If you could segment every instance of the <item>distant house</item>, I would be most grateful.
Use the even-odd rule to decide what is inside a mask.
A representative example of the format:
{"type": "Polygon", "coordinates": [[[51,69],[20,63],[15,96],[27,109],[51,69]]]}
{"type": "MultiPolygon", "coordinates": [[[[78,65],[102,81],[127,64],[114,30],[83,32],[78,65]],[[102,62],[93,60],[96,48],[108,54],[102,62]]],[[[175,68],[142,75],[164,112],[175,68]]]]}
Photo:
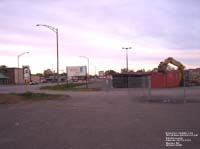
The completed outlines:
{"type": "Polygon", "coordinates": [[[1,73],[0,74],[0,85],[9,84],[9,78],[5,76],[1,73]]]}

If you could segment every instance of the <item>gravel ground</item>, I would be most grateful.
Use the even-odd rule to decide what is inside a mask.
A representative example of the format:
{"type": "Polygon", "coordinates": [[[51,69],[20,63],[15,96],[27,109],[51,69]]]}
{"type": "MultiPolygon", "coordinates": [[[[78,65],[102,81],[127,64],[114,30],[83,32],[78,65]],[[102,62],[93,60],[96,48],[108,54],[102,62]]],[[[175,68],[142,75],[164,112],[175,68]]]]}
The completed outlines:
{"type": "MultiPolygon", "coordinates": [[[[103,92],[84,94],[81,96],[73,96],[69,97],[65,100],[41,101],[29,103],[21,103],[9,105],[0,105],[0,149],[53,149],[57,148],[76,149],[157,149],[166,148],[165,133],[168,132],[192,132],[200,135],[200,121],[199,116],[200,112],[199,103],[174,104],[154,102],[142,102],[140,99],[129,94],[125,91],[119,92],[103,92]]],[[[193,140],[190,142],[183,142],[183,149],[200,149],[200,137],[189,137],[193,140]]]]}
{"type": "MultiPolygon", "coordinates": [[[[156,90],[152,90],[151,98],[148,97],[148,91],[144,91],[143,89],[112,89],[95,92],[57,92],[44,91],[50,93],[55,94],[59,93],[71,96],[66,98],[66,100],[53,100],[33,102],[26,102],[8,105],[0,105],[0,149],[81,149],[165,149],[163,148],[172,149],[200,149],[200,136],[195,136],[196,134],[200,135],[200,120],[199,116],[200,112],[200,102],[172,102],[165,100],[168,99],[183,100],[182,89],[176,88],[177,89],[156,90]],[[184,142],[180,141],[179,142],[183,147],[166,147],[166,134],[172,132],[176,134],[183,132],[190,136],[193,132],[193,136],[183,137],[184,142]]],[[[198,100],[199,90],[197,87],[187,92],[187,101],[193,99],[198,100]]]]}

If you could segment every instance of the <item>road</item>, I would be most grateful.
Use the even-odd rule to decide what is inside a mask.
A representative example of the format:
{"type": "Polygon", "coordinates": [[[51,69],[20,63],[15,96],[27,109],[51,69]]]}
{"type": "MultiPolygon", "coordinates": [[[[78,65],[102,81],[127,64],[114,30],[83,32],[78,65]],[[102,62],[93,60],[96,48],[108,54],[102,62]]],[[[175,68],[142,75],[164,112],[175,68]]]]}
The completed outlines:
{"type": "MultiPolygon", "coordinates": [[[[57,100],[21,103],[9,105],[0,105],[0,149],[76,149],[161,149],[166,148],[168,149],[181,147],[166,147],[166,133],[173,132],[192,132],[200,135],[200,121],[199,117],[200,111],[200,103],[168,103],[144,102],[141,98],[143,94],[143,89],[133,89],[129,90],[125,89],[117,89],[115,90],[105,90],[97,92],[53,92],[55,93],[70,94],[70,97],[66,97],[66,100],[57,100]]],[[[200,149],[200,136],[197,137],[189,137],[192,142],[181,142],[183,146],[180,149],[200,149]]],[[[174,95],[178,89],[174,89],[174,95]]],[[[37,90],[35,85],[33,89],[37,90]]],[[[162,93],[163,90],[157,90],[162,93]]]]}

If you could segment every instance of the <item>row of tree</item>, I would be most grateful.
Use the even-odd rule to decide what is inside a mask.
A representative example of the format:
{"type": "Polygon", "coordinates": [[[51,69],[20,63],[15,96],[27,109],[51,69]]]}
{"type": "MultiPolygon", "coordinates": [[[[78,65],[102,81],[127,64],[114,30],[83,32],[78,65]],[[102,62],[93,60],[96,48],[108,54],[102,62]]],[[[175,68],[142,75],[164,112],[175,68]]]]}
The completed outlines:
{"type": "MultiPolygon", "coordinates": [[[[125,73],[136,72],[157,72],[158,70],[158,68],[153,68],[151,71],[150,69],[146,71],[143,67],[143,69],[140,69],[136,71],[132,70],[128,70],[128,72],[126,68],[122,68],[124,69],[121,69],[121,73],[125,73]]],[[[112,75],[117,74],[117,72],[113,70],[107,70],[106,72],[105,70],[105,75],[112,75]]],[[[177,68],[169,65],[167,67],[167,71],[173,71],[177,70],[177,68]]]]}
{"type": "MultiPolygon", "coordinates": [[[[47,69],[42,72],[44,73],[37,73],[36,75],[42,76],[44,77],[48,77],[52,75],[56,75],[57,73],[54,71],[50,69],[47,69]]],[[[152,72],[157,72],[157,68],[155,68],[151,70],[145,71],[145,69],[141,69],[136,71],[132,70],[128,70],[128,72],[126,68],[122,68],[124,69],[121,69],[121,73],[134,72],[150,72],[154,71],[152,72]]],[[[118,73],[119,72],[117,72],[113,70],[107,70],[106,72],[105,70],[105,75],[114,75],[118,73]]],[[[169,71],[173,71],[177,69],[169,65],[167,69],[169,71]]],[[[8,67],[5,65],[0,65],[0,69],[5,69],[8,67]]],[[[63,74],[65,74],[64,72],[63,74]]]]}

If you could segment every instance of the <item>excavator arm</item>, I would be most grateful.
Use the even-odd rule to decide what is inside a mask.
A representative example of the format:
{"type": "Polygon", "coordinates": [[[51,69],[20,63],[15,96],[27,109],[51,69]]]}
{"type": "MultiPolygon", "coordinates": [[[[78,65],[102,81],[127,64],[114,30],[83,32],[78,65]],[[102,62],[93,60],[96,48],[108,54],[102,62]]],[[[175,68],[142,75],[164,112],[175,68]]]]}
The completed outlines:
{"type": "Polygon", "coordinates": [[[167,68],[169,63],[170,63],[178,67],[178,69],[181,73],[181,79],[183,79],[185,66],[180,62],[171,57],[168,57],[168,58],[163,61],[165,62],[160,62],[159,66],[158,67],[158,72],[163,72],[163,73],[167,72],[167,68]]]}

